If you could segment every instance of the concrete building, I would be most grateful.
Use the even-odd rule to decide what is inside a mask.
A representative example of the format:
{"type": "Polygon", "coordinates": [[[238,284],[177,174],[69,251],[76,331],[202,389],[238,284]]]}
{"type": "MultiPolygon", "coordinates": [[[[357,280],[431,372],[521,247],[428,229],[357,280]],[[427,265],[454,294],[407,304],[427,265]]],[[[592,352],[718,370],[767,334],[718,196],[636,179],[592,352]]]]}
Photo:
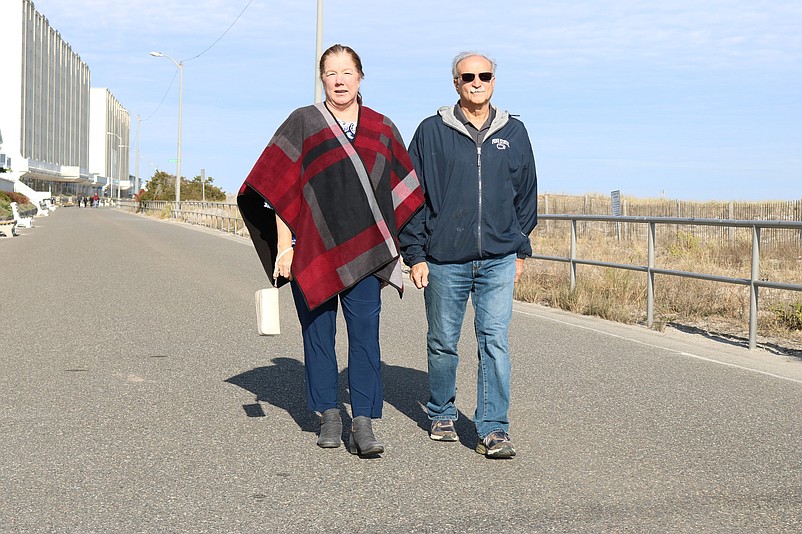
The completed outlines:
{"type": "Polygon", "coordinates": [[[97,105],[101,107],[94,114],[91,110],[90,68],[50,24],[45,16],[37,11],[32,0],[1,0],[0,5],[0,49],[2,53],[3,80],[0,84],[0,130],[3,134],[2,162],[11,172],[0,173],[0,188],[22,192],[36,203],[53,196],[84,194],[108,194],[114,177],[123,188],[128,184],[128,144],[130,119],[127,113],[106,88],[98,91],[97,105]],[[90,154],[101,153],[106,160],[90,160],[90,154]],[[92,116],[100,116],[95,126],[92,121],[92,116]]]}
{"type": "Polygon", "coordinates": [[[128,171],[129,167],[130,141],[130,115],[122,106],[107,88],[90,88],[90,95],[89,168],[90,173],[100,176],[109,177],[109,195],[116,198],[130,196],[131,183],[128,171]]]}
{"type": "Polygon", "coordinates": [[[3,150],[3,142],[2,131],[0,128],[0,191],[13,192],[13,180],[9,177],[8,181],[2,178],[6,175],[3,173],[9,172],[11,163],[10,157],[7,156],[3,150]]]}

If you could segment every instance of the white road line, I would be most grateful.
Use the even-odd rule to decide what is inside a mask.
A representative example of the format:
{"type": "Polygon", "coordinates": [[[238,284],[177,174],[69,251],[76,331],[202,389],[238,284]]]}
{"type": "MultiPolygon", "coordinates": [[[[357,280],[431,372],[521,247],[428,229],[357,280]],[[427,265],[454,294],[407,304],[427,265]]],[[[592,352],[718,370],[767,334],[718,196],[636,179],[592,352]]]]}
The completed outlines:
{"type": "Polygon", "coordinates": [[[759,370],[736,364],[721,361],[691,353],[645,342],[625,336],[586,326],[576,324],[546,316],[520,310],[514,310],[514,312],[529,316],[536,317],[568,326],[583,329],[604,335],[624,340],[646,346],[667,351],[695,359],[724,366],[730,367],[791,382],[798,384],[802,384],[802,380],[783,376],[768,372],[759,370]]]}

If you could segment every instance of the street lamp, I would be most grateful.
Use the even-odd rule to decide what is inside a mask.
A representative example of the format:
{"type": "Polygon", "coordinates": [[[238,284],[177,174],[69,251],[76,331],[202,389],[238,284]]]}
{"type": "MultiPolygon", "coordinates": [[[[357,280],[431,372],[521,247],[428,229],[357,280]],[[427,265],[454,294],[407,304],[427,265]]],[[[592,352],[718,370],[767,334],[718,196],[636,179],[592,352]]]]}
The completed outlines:
{"type": "MultiPolygon", "coordinates": [[[[138,194],[142,190],[143,186],[145,180],[139,177],[139,169],[137,165],[137,173],[135,189],[135,193],[138,194]]],[[[139,154],[138,161],[143,161],[148,160],[144,154],[139,154]]]]}
{"type": "Polygon", "coordinates": [[[139,164],[141,156],[139,150],[139,135],[141,120],[140,114],[135,114],[137,119],[136,142],[136,155],[135,174],[135,178],[134,193],[138,194],[140,190],[139,169],[139,164]]]}
{"type": "Polygon", "coordinates": [[[317,0],[317,7],[316,38],[316,46],[314,86],[314,102],[318,103],[322,101],[322,82],[320,76],[318,62],[322,52],[323,13],[323,0],[317,0]]]}
{"type": "MultiPolygon", "coordinates": [[[[114,132],[106,131],[107,135],[114,135],[118,140],[118,145],[117,149],[118,157],[118,174],[120,173],[121,163],[121,157],[119,151],[122,146],[122,140],[120,135],[114,132]]],[[[111,181],[109,185],[109,199],[111,200],[113,197],[113,184],[114,178],[113,176],[114,172],[111,172],[112,176],[110,177],[111,181]]],[[[119,184],[118,187],[119,190],[119,184]]]]}
{"type": "Polygon", "coordinates": [[[172,57],[161,52],[150,52],[150,55],[156,57],[165,57],[169,59],[175,64],[179,71],[179,100],[178,123],[177,157],[176,192],[176,203],[180,203],[181,157],[181,143],[182,121],[182,96],[183,74],[183,61],[179,62],[175,61],[172,57]]]}
{"type": "MultiPolygon", "coordinates": [[[[130,149],[129,145],[120,144],[118,147],[119,160],[118,164],[119,168],[118,172],[117,195],[118,204],[121,198],[122,172],[122,159],[123,153],[121,149],[123,148],[130,149]]],[[[130,175],[128,175],[126,181],[130,181],[130,175]]]]}

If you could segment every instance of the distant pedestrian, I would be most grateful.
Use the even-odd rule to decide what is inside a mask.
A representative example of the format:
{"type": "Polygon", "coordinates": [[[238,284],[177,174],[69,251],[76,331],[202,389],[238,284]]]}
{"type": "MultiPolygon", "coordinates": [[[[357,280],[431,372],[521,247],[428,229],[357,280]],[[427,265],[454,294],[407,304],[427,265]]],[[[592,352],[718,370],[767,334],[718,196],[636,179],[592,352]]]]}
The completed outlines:
{"type": "Polygon", "coordinates": [[[534,157],[528,134],[522,122],[490,104],[495,82],[496,62],[478,53],[468,52],[457,55],[452,64],[453,84],[459,96],[458,104],[444,107],[420,124],[411,141],[409,153],[426,196],[426,203],[399,235],[404,261],[410,268],[410,278],[418,288],[423,288],[428,325],[427,344],[430,398],[426,408],[431,421],[430,438],[439,441],[458,441],[454,423],[457,418],[456,395],[457,348],[468,298],[474,306],[479,365],[474,423],[479,440],[476,451],[490,458],[509,458],[517,454],[509,437],[510,359],[508,347],[508,330],[511,319],[514,286],[523,270],[524,259],[532,254],[529,235],[536,225],[537,205],[537,187],[534,157]]]}
{"type": "Polygon", "coordinates": [[[78,196],[77,199],[77,204],[80,209],[81,206],[82,201],[83,203],[83,198],[82,196],[78,196]]]}

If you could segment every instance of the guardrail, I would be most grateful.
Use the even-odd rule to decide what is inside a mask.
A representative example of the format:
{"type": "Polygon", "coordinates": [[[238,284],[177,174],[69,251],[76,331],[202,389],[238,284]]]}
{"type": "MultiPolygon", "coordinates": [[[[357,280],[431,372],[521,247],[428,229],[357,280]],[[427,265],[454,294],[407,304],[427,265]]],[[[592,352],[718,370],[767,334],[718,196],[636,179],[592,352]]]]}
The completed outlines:
{"type": "MultiPolygon", "coordinates": [[[[569,257],[533,255],[532,259],[569,263],[570,290],[576,289],[577,265],[587,265],[628,270],[645,273],[647,278],[647,326],[651,328],[654,323],[655,275],[675,276],[740,285],[749,287],[750,312],[749,321],[749,349],[755,349],[757,332],[758,289],[761,287],[802,292],[802,285],[768,281],[759,279],[761,241],[760,237],[761,229],[785,229],[799,231],[802,245],[802,221],[770,221],[660,217],[543,214],[538,216],[539,221],[568,221],[572,224],[569,257]],[[655,267],[656,225],[711,226],[751,229],[751,273],[749,278],[730,277],[655,267]],[[647,265],[642,265],[619,263],[579,258],[577,250],[577,225],[581,222],[633,223],[647,225],[647,265]]],[[[145,201],[138,207],[141,212],[160,214],[167,218],[207,227],[246,237],[248,233],[236,204],[212,202],[196,202],[190,201],[178,203],[167,201],[145,201]]],[[[137,202],[122,199],[119,206],[132,211],[137,210],[137,202]]]]}
{"type": "Polygon", "coordinates": [[[749,286],[750,290],[749,348],[754,349],[756,345],[758,298],[758,289],[762,287],[802,292],[802,285],[759,280],[760,251],[761,247],[760,236],[761,228],[798,230],[802,236],[802,222],[792,221],[757,221],[660,217],[607,216],[585,215],[566,215],[550,214],[539,216],[539,221],[570,221],[571,225],[570,251],[568,257],[533,255],[533,259],[569,263],[570,288],[572,292],[576,288],[577,265],[588,265],[636,271],[645,273],[647,277],[647,326],[652,328],[654,321],[655,279],[656,274],[690,278],[749,286]],[[752,229],[751,260],[751,278],[739,278],[660,268],[655,267],[655,245],[656,225],[680,225],[721,226],[752,229]],[[647,265],[637,265],[578,258],[577,249],[577,226],[578,222],[597,222],[634,223],[648,225],[647,238],[647,265]]]}
{"type": "Polygon", "coordinates": [[[144,201],[139,204],[132,200],[120,200],[120,206],[131,211],[138,211],[153,215],[157,214],[161,217],[206,227],[245,237],[249,236],[248,232],[236,204],[232,203],[194,201],[183,201],[179,203],[172,201],[144,201]]]}

